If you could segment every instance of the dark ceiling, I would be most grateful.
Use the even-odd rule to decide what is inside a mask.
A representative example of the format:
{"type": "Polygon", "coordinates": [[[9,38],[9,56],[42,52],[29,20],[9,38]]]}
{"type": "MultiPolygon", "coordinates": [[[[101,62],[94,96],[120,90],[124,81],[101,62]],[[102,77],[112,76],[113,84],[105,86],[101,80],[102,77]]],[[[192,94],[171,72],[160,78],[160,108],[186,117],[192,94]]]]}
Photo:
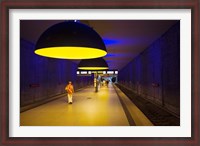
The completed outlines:
{"type": "MultiPolygon", "coordinates": [[[[169,28],[177,22],[177,20],[82,20],[81,22],[86,24],[93,28],[103,39],[105,43],[107,50],[108,54],[104,58],[107,62],[110,69],[116,69],[120,70],[129,62],[140,53],[166,32],[169,28]]],[[[57,21],[59,20],[20,20],[20,37],[34,44],[35,44],[40,35],[50,26],[63,21],[63,20],[57,21]]],[[[71,60],[77,63],[81,60],[71,60]]]]}

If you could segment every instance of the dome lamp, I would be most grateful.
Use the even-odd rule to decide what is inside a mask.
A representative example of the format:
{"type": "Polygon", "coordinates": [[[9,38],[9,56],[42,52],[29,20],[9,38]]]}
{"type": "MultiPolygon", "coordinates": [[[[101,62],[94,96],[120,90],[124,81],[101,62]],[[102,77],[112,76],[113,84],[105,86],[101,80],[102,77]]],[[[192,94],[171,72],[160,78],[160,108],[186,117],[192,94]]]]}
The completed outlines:
{"type": "Polygon", "coordinates": [[[106,70],[108,69],[108,65],[106,61],[102,58],[94,58],[96,59],[91,59],[81,60],[78,66],[78,69],[81,70],[106,70]]]}
{"type": "Polygon", "coordinates": [[[36,44],[35,51],[36,54],[39,55],[46,57],[56,58],[63,59],[89,59],[101,57],[105,56],[107,53],[105,45],[102,39],[97,32],[90,27],[86,25],[79,22],[70,21],[66,21],[54,25],[49,28],[45,31],[42,34],[39,38],[36,44]]]}

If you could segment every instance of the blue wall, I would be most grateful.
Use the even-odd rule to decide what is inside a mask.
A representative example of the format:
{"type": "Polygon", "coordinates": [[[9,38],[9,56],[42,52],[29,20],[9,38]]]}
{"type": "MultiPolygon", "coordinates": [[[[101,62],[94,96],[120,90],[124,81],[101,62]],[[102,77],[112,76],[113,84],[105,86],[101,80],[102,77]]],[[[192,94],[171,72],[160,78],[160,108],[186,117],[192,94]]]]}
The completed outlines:
{"type": "Polygon", "coordinates": [[[157,40],[147,48],[139,55],[126,65],[123,69],[119,71],[118,80],[120,84],[125,86],[129,88],[139,95],[156,103],[176,113],[176,114],[180,114],[180,23],[178,22],[173,26],[164,34],[157,40]]]}
{"type": "Polygon", "coordinates": [[[20,100],[21,106],[22,106],[46,99],[59,94],[65,93],[65,92],[64,88],[69,80],[73,82],[75,89],[76,90],[85,86],[93,83],[93,81],[92,77],[77,77],[76,72],[77,68],[77,64],[69,60],[48,58],[36,55],[34,52],[34,44],[31,43],[21,38],[20,43],[20,100]]]}

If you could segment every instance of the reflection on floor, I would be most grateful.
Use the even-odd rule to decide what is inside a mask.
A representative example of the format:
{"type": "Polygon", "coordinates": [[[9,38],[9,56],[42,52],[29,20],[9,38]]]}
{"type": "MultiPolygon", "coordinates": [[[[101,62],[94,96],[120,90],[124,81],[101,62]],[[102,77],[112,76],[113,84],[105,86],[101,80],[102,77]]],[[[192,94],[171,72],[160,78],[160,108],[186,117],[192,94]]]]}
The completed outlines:
{"type": "Polygon", "coordinates": [[[115,91],[114,87],[110,84],[108,87],[104,86],[96,94],[93,87],[87,88],[81,91],[74,93],[73,98],[73,104],[68,104],[66,96],[40,106],[24,112],[20,114],[20,125],[23,126],[129,126],[129,122],[123,108],[118,96],[115,91]]]}

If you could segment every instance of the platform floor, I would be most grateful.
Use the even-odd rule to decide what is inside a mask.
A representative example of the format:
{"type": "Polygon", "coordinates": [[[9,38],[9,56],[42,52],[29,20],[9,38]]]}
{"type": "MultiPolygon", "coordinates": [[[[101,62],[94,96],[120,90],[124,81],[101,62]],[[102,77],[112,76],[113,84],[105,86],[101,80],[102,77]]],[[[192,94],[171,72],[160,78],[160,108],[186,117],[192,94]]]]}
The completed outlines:
{"type": "Polygon", "coordinates": [[[129,122],[123,108],[118,96],[112,84],[111,83],[108,87],[104,86],[100,88],[99,92],[96,93],[94,90],[94,87],[89,87],[82,90],[73,94],[73,104],[67,104],[67,96],[64,96],[58,99],[42,105],[27,111],[20,113],[20,125],[23,126],[129,126],[129,122]]]}

